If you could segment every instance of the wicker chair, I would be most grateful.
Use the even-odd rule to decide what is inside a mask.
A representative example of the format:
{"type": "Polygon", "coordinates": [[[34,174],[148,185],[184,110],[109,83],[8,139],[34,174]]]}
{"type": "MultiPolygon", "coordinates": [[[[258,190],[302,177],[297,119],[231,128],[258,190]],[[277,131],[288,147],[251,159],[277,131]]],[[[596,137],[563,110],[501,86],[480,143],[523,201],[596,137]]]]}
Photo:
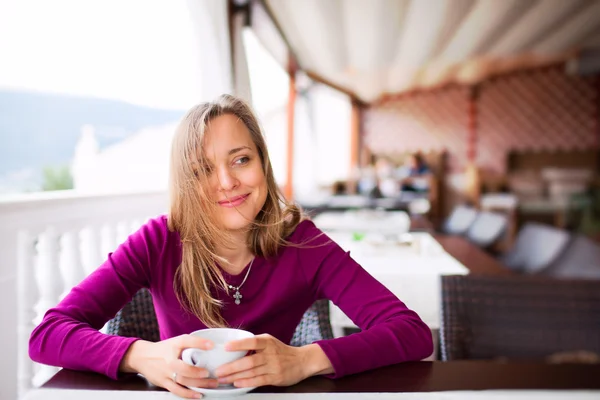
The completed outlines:
{"type": "Polygon", "coordinates": [[[459,205],[454,208],[452,212],[444,222],[441,229],[444,234],[461,235],[465,234],[476,219],[478,212],[475,208],[464,205],[459,205]]]}
{"type": "Polygon", "coordinates": [[[127,337],[135,337],[152,342],[156,342],[160,341],[159,328],[151,295],[149,290],[145,289],[141,289],[133,296],[132,300],[123,307],[116,315],[116,316],[107,323],[107,333],[109,334],[127,337]]]}
{"type": "Polygon", "coordinates": [[[544,359],[561,352],[584,351],[600,355],[600,281],[570,280],[559,280],[540,277],[503,277],[467,275],[465,276],[442,276],[442,295],[441,354],[443,360],[508,358],[513,359],[544,359]]]}
{"type": "Polygon", "coordinates": [[[589,279],[593,279],[600,280],[600,244],[582,235],[575,235],[567,247],[557,259],[547,268],[541,271],[541,275],[550,276],[554,278],[589,279]]]}
{"type": "Polygon", "coordinates": [[[491,246],[502,237],[508,227],[508,218],[506,215],[495,212],[485,211],[481,211],[468,229],[465,235],[471,242],[482,248],[488,248],[491,246]]]}
{"type": "MultiPolygon", "coordinates": [[[[131,301],[122,308],[113,319],[107,323],[107,333],[115,335],[130,337],[137,337],[149,341],[156,342],[160,340],[158,324],[150,292],[146,289],[142,289],[135,294],[131,301]]],[[[329,302],[325,300],[318,300],[306,311],[296,329],[290,344],[294,346],[302,346],[318,340],[334,338],[329,318],[329,302]]]]}
{"type": "Polygon", "coordinates": [[[533,274],[538,273],[552,264],[561,254],[566,247],[570,239],[569,232],[550,226],[532,222],[525,224],[518,234],[515,243],[511,249],[500,258],[505,265],[514,270],[529,274],[533,274]]]}

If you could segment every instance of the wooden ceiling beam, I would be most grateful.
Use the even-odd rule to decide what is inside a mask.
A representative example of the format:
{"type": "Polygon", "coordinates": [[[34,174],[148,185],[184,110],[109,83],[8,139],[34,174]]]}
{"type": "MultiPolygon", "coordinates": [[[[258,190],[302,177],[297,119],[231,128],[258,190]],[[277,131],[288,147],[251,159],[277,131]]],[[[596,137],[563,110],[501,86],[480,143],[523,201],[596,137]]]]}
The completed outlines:
{"type": "Polygon", "coordinates": [[[328,86],[340,92],[345,94],[350,97],[350,100],[355,102],[363,106],[368,104],[362,100],[352,91],[339,85],[334,83],[323,77],[311,71],[304,70],[304,71],[310,79],[314,81],[328,86]]]}
{"type": "Polygon", "coordinates": [[[256,0],[262,6],[266,13],[273,23],[279,34],[288,48],[288,51],[291,55],[297,62],[298,58],[293,49],[279,22],[275,17],[273,12],[271,8],[268,4],[266,0],[256,0]]]}

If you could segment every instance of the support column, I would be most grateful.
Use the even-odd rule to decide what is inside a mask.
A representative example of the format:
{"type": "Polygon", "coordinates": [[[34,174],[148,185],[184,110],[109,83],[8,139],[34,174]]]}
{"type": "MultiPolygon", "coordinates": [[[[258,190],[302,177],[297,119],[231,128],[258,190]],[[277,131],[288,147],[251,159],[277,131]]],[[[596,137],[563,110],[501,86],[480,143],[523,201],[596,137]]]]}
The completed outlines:
{"type": "Polygon", "coordinates": [[[291,54],[289,56],[288,70],[289,78],[289,87],[287,111],[287,169],[286,182],[284,194],[287,200],[291,201],[293,198],[293,183],[294,147],[295,106],[297,93],[296,88],[296,79],[297,65],[295,60],[291,54]]]}
{"type": "Polygon", "coordinates": [[[356,172],[360,165],[360,160],[359,160],[361,148],[361,126],[362,108],[359,102],[352,100],[351,103],[351,110],[350,133],[351,137],[350,146],[350,156],[349,175],[350,179],[348,181],[348,193],[356,193],[357,189],[356,172]]]}
{"type": "Polygon", "coordinates": [[[478,169],[476,165],[477,128],[478,111],[477,106],[479,95],[479,86],[472,86],[468,94],[467,115],[467,165],[466,169],[467,191],[467,197],[475,206],[479,206],[480,194],[480,189],[481,183],[478,169]]]}
{"type": "Polygon", "coordinates": [[[595,81],[595,106],[596,104],[595,111],[594,121],[595,137],[595,146],[596,150],[600,150],[600,75],[597,75],[595,81]]]}
{"type": "Polygon", "coordinates": [[[468,105],[467,128],[467,159],[469,163],[474,164],[476,156],[477,136],[477,119],[478,115],[477,103],[479,95],[479,90],[478,86],[473,86],[469,93],[468,105]]]}
{"type": "Polygon", "coordinates": [[[244,51],[244,45],[242,39],[241,28],[250,26],[251,20],[251,13],[250,2],[237,2],[233,0],[228,0],[228,23],[229,27],[230,63],[232,82],[232,93],[248,102],[252,105],[252,98],[247,61],[244,51]]]}

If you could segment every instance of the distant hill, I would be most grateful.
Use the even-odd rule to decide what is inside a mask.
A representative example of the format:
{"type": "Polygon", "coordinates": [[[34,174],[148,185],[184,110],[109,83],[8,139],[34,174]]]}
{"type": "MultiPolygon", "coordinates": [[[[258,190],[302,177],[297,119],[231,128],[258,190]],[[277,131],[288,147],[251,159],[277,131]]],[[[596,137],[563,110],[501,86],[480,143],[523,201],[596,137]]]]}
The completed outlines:
{"type": "Polygon", "coordinates": [[[83,125],[88,124],[93,125],[101,148],[123,140],[144,127],[166,124],[180,119],[185,111],[164,110],[138,106],[118,101],[63,95],[7,90],[0,90],[0,192],[27,190],[35,190],[40,179],[42,167],[66,165],[71,159],[83,125]]]}

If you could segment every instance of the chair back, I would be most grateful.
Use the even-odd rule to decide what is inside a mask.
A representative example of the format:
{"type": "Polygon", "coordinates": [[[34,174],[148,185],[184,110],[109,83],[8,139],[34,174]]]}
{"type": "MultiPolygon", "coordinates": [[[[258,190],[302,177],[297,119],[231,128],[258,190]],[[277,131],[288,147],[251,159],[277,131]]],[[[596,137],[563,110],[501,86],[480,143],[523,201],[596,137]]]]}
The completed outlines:
{"type": "Polygon", "coordinates": [[[300,347],[321,340],[333,339],[333,334],[330,319],[329,300],[322,299],[315,302],[311,306],[304,314],[294,333],[293,337],[291,340],[290,345],[300,347]]]}
{"type": "Polygon", "coordinates": [[[441,230],[443,233],[457,235],[462,235],[466,233],[469,228],[475,220],[477,216],[478,212],[475,208],[463,205],[459,205],[454,208],[452,212],[444,222],[441,230]]]}
{"type": "Polygon", "coordinates": [[[507,276],[461,275],[457,276],[443,276],[441,281],[442,295],[441,350],[442,360],[507,358],[512,359],[541,359],[563,352],[585,351],[600,354],[600,281],[570,280],[559,280],[541,277],[507,276]]]}
{"type": "Polygon", "coordinates": [[[537,223],[527,223],[518,233],[515,243],[511,249],[501,257],[501,261],[508,267],[515,270],[531,274],[537,273],[550,266],[560,255],[565,250],[570,238],[569,232],[546,225],[537,223]]]}
{"type": "Polygon", "coordinates": [[[146,341],[155,342],[160,341],[159,327],[153,303],[152,297],[148,289],[143,288],[134,295],[131,301],[124,306],[116,315],[116,316],[107,323],[106,330],[108,334],[129,337],[136,337],[146,341]]]}
{"type": "Polygon", "coordinates": [[[600,244],[590,239],[583,235],[577,235],[572,240],[560,256],[546,269],[541,274],[557,278],[600,279],[600,244]]]}
{"type": "Polygon", "coordinates": [[[466,237],[472,242],[480,247],[485,248],[489,247],[499,240],[506,230],[508,226],[508,218],[506,215],[499,213],[487,211],[480,211],[475,219],[475,220],[466,232],[466,237]]]}
{"type": "MultiPolygon", "coordinates": [[[[131,301],[122,308],[113,319],[108,322],[106,328],[108,334],[130,337],[135,337],[154,342],[160,341],[159,327],[150,291],[146,289],[142,289],[134,295],[131,301]]],[[[329,300],[318,300],[306,311],[296,329],[290,344],[298,347],[312,343],[317,340],[332,339],[333,335],[329,317],[329,300]]]]}

